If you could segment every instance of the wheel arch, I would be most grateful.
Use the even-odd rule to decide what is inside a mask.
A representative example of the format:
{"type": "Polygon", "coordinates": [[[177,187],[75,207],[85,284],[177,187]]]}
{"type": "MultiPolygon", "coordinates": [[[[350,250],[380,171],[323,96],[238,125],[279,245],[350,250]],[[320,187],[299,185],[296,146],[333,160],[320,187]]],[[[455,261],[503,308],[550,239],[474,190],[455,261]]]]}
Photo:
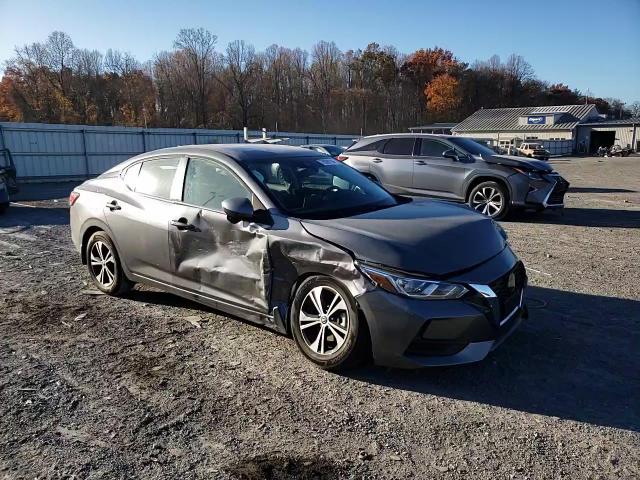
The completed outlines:
{"type": "MultiPolygon", "coordinates": [[[[104,231],[108,235],[118,252],[120,252],[119,248],[113,234],[107,225],[103,222],[97,219],[93,219],[86,222],[82,227],[81,244],[81,248],[80,248],[82,264],[86,265],[87,261],[86,254],[86,247],[91,236],[98,231],[104,231]]],[[[120,260],[122,264],[122,259],[120,255],[120,260]]]]}
{"type": "Polygon", "coordinates": [[[486,181],[493,181],[506,188],[506,190],[509,196],[509,203],[513,202],[512,201],[513,195],[509,182],[502,178],[498,176],[490,175],[479,175],[470,179],[465,189],[465,198],[464,196],[465,203],[468,203],[471,192],[477,185],[486,181]]]}
{"type": "MultiPolygon", "coordinates": [[[[308,279],[312,277],[323,277],[331,279],[341,285],[347,292],[351,293],[351,291],[347,285],[345,285],[343,281],[325,273],[314,271],[310,271],[301,274],[292,285],[289,296],[287,308],[286,323],[287,334],[291,334],[291,327],[293,304],[296,294],[302,284],[308,279]]],[[[370,329],[369,322],[356,297],[354,297],[359,317],[363,319],[368,336],[370,337],[370,329]]]]}

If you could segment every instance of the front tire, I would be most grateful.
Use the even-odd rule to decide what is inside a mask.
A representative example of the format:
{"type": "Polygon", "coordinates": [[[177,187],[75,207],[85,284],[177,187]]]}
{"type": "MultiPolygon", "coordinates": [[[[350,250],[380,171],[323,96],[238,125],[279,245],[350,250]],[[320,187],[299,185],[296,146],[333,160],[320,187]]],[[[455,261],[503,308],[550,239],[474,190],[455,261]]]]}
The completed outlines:
{"type": "Polygon", "coordinates": [[[130,291],[133,285],[125,276],[118,253],[110,237],[104,231],[98,231],[93,234],[87,243],[86,252],[87,265],[90,276],[95,286],[101,291],[107,294],[115,296],[122,295],[130,291]]]}
{"type": "Polygon", "coordinates": [[[367,355],[367,331],[363,321],[359,316],[355,301],[349,292],[335,281],[327,277],[315,276],[305,280],[296,291],[291,311],[291,331],[300,351],[310,360],[323,369],[337,371],[356,366],[363,362],[367,355]]]}
{"type": "Polygon", "coordinates": [[[505,218],[509,212],[509,199],[506,187],[494,181],[486,181],[475,186],[470,193],[468,203],[471,208],[478,212],[497,220],[505,218]]]}

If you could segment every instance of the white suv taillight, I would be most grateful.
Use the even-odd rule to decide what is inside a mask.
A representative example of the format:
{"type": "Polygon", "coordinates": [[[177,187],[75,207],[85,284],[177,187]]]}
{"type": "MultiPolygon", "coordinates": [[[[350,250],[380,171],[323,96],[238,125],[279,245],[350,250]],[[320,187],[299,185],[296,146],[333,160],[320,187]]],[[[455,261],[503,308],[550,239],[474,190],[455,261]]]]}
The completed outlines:
{"type": "Polygon", "coordinates": [[[73,206],[79,197],[80,195],[80,193],[75,191],[72,191],[69,196],[69,205],[70,207],[73,206]]]}

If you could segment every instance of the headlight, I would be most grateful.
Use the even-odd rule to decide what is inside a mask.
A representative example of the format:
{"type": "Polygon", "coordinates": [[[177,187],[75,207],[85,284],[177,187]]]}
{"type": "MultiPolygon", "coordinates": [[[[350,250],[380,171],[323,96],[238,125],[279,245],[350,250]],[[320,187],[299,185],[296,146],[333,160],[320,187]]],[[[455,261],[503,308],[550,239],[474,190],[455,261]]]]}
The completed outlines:
{"type": "Polygon", "coordinates": [[[426,299],[430,300],[455,299],[462,297],[468,290],[462,285],[438,281],[413,278],[389,272],[361,264],[359,266],[362,272],[375,284],[381,288],[392,293],[414,298],[426,299]]]}
{"type": "Polygon", "coordinates": [[[530,179],[535,180],[543,180],[543,178],[541,174],[537,172],[525,170],[520,168],[514,167],[513,168],[514,170],[529,177],[530,179]]]}

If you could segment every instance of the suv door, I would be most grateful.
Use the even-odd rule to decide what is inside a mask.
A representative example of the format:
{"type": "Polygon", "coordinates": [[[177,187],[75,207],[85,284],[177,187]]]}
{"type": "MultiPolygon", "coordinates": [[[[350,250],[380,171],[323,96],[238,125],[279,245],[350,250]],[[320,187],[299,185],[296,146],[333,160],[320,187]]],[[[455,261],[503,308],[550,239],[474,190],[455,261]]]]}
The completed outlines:
{"type": "Polygon", "coordinates": [[[230,168],[212,159],[193,157],[188,159],[184,176],[184,185],[180,201],[171,206],[171,224],[169,234],[169,252],[173,273],[173,284],[177,287],[221,302],[227,305],[246,307],[262,313],[268,313],[268,289],[270,274],[266,227],[252,222],[229,223],[221,205],[223,200],[235,197],[245,197],[251,199],[256,209],[264,208],[250,190],[230,168]]]}
{"type": "Polygon", "coordinates": [[[103,209],[107,223],[115,237],[119,253],[128,269],[135,274],[166,283],[170,282],[172,274],[168,257],[168,236],[169,214],[173,196],[179,189],[177,172],[182,158],[176,156],[146,160],[132,165],[125,170],[122,175],[123,187],[118,191],[111,192],[103,209]]]}
{"type": "Polygon", "coordinates": [[[442,156],[446,150],[455,150],[453,146],[439,139],[422,138],[418,153],[415,158],[414,163],[413,183],[414,193],[458,200],[464,200],[463,186],[465,178],[473,170],[473,160],[456,160],[442,156]]]}
{"type": "Polygon", "coordinates": [[[378,179],[382,185],[390,191],[396,193],[410,193],[414,174],[413,157],[415,138],[403,136],[389,139],[382,147],[382,153],[371,158],[370,165],[370,173],[378,179]]]}

